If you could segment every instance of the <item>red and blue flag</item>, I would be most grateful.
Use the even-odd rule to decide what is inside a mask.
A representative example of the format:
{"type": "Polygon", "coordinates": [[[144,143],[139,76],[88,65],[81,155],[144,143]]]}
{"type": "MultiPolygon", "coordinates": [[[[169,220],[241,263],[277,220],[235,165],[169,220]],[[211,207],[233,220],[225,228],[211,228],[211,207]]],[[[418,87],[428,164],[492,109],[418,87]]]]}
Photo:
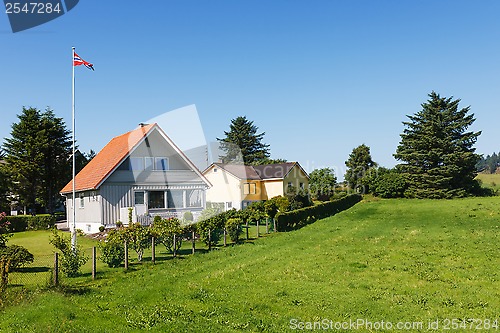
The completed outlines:
{"type": "Polygon", "coordinates": [[[73,66],[78,66],[83,65],[92,70],[94,70],[93,64],[86,61],[81,58],[78,54],[74,53],[73,66]]]}

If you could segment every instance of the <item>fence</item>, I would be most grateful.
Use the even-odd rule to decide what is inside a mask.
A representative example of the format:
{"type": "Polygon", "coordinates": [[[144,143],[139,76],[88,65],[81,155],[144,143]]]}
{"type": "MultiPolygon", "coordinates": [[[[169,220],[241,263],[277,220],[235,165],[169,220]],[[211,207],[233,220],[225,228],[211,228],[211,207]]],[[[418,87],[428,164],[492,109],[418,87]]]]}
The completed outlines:
{"type": "MultiPolygon", "coordinates": [[[[62,283],[66,277],[61,272],[57,254],[48,254],[46,255],[36,255],[32,263],[9,273],[9,287],[34,287],[47,286],[62,283]]],[[[183,246],[179,249],[169,253],[163,245],[155,244],[154,238],[150,240],[150,247],[144,250],[143,262],[153,262],[167,260],[175,256],[193,254],[197,251],[206,251],[207,247],[201,246],[199,237],[193,231],[182,237],[183,246]]],[[[84,255],[89,259],[81,269],[80,278],[85,280],[98,278],[100,274],[116,268],[109,268],[100,260],[101,254],[99,248],[93,247],[83,248],[84,255]]],[[[261,223],[257,220],[256,224],[242,226],[244,236],[240,238],[249,240],[251,236],[257,238],[263,234],[277,231],[278,226],[276,222],[280,222],[278,216],[277,221],[268,218],[261,223]]],[[[318,216],[313,216],[312,221],[305,221],[310,223],[321,216],[332,215],[355,204],[359,201],[358,197],[351,196],[330,204],[336,209],[331,209],[326,205],[313,207],[308,209],[321,209],[326,211],[315,212],[318,216]]],[[[208,230],[208,251],[212,246],[212,240],[218,240],[216,244],[228,245],[228,234],[224,228],[215,230],[208,230]]],[[[124,244],[127,249],[124,257],[122,267],[128,269],[130,265],[136,265],[140,262],[131,247],[124,244]]],[[[301,213],[307,209],[302,209],[283,216],[282,220],[289,215],[301,213]]],[[[296,221],[301,222],[297,216],[296,221]]]]}
{"type": "Polygon", "coordinates": [[[9,281],[9,285],[14,286],[37,287],[48,285],[51,283],[52,277],[52,273],[54,265],[54,254],[49,254],[47,255],[38,255],[34,257],[33,263],[28,264],[9,273],[8,277],[9,281]]]}

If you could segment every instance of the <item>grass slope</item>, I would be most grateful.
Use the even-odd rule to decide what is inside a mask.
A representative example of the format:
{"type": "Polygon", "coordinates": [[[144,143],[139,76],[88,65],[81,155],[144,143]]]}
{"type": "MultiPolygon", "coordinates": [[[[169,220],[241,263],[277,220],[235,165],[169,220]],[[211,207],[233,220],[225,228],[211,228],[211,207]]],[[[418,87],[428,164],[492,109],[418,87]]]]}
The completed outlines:
{"type": "Polygon", "coordinates": [[[290,331],[290,320],[315,321],[326,319],[337,321],[364,319],[375,321],[421,321],[425,323],[446,318],[482,318],[497,319],[500,306],[500,278],[497,266],[499,261],[498,238],[500,223],[499,198],[476,198],[446,201],[416,200],[384,200],[359,203],[349,210],[294,232],[273,235],[248,244],[165,262],[155,266],[148,264],[127,273],[119,269],[106,273],[103,278],[93,283],[73,282],[76,286],[60,291],[41,292],[29,301],[5,309],[0,316],[0,331],[67,332],[106,332],[151,330],[163,332],[209,332],[260,331],[279,332],[290,331]]]}

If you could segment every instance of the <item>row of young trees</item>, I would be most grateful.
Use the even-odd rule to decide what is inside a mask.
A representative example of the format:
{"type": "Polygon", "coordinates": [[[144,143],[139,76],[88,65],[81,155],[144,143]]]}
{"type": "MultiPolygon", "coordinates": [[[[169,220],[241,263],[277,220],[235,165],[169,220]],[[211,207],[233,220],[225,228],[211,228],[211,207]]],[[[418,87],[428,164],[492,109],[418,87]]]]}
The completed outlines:
{"type": "MultiPolygon", "coordinates": [[[[71,178],[72,162],[72,145],[71,134],[62,118],[57,117],[49,107],[44,112],[34,108],[23,108],[21,114],[18,115],[18,122],[12,125],[11,136],[5,139],[3,145],[0,168],[0,211],[8,211],[11,201],[16,200],[21,207],[27,207],[28,212],[35,212],[40,211],[53,213],[61,203],[60,190],[71,178]]],[[[81,170],[95,154],[92,150],[89,154],[76,153],[76,167],[77,171],[81,170]]]]}

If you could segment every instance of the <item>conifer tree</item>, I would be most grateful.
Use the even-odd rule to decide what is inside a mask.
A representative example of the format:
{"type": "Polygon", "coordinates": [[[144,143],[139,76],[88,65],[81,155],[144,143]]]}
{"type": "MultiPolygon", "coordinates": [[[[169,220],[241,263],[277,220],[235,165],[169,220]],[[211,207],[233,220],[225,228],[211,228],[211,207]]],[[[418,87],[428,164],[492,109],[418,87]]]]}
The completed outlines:
{"type": "Polygon", "coordinates": [[[403,123],[406,127],[401,135],[401,140],[394,157],[403,162],[396,167],[399,171],[406,174],[409,181],[409,186],[405,193],[406,197],[427,198],[449,198],[457,196],[464,196],[472,193],[478,188],[478,184],[474,179],[476,175],[475,166],[481,156],[475,154],[474,144],[481,132],[466,131],[475,121],[474,114],[469,114],[470,107],[459,109],[459,99],[445,98],[436,93],[432,92],[428,101],[422,104],[422,110],[413,115],[407,117],[411,120],[403,123]]]}
{"type": "Polygon", "coordinates": [[[349,186],[353,189],[358,188],[362,183],[362,179],[367,174],[368,170],[377,165],[372,159],[370,152],[370,148],[364,144],[363,144],[353,149],[348,159],[345,163],[348,168],[344,177],[349,186]]]}
{"type": "Polygon", "coordinates": [[[258,127],[254,125],[253,121],[248,120],[245,116],[240,116],[235,119],[231,119],[230,130],[224,133],[226,137],[222,139],[216,138],[221,144],[221,149],[226,155],[220,156],[224,163],[235,162],[250,164],[256,164],[260,161],[268,159],[270,155],[269,150],[269,145],[263,143],[262,141],[265,133],[257,134],[258,127]]]}
{"type": "Polygon", "coordinates": [[[41,112],[35,108],[23,108],[22,114],[18,115],[19,122],[12,125],[11,137],[6,139],[4,144],[5,158],[12,181],[16,185],[11,189],[19,198],[20,204],[25,205],[35,213],[37,204],[46,208],[51,214],[54,210],[59,191],[71,178],[70,170],[71,142],[69,138],[69,132],[66,128],[62,118],[57,118],[50,109],[41,112]]]}

